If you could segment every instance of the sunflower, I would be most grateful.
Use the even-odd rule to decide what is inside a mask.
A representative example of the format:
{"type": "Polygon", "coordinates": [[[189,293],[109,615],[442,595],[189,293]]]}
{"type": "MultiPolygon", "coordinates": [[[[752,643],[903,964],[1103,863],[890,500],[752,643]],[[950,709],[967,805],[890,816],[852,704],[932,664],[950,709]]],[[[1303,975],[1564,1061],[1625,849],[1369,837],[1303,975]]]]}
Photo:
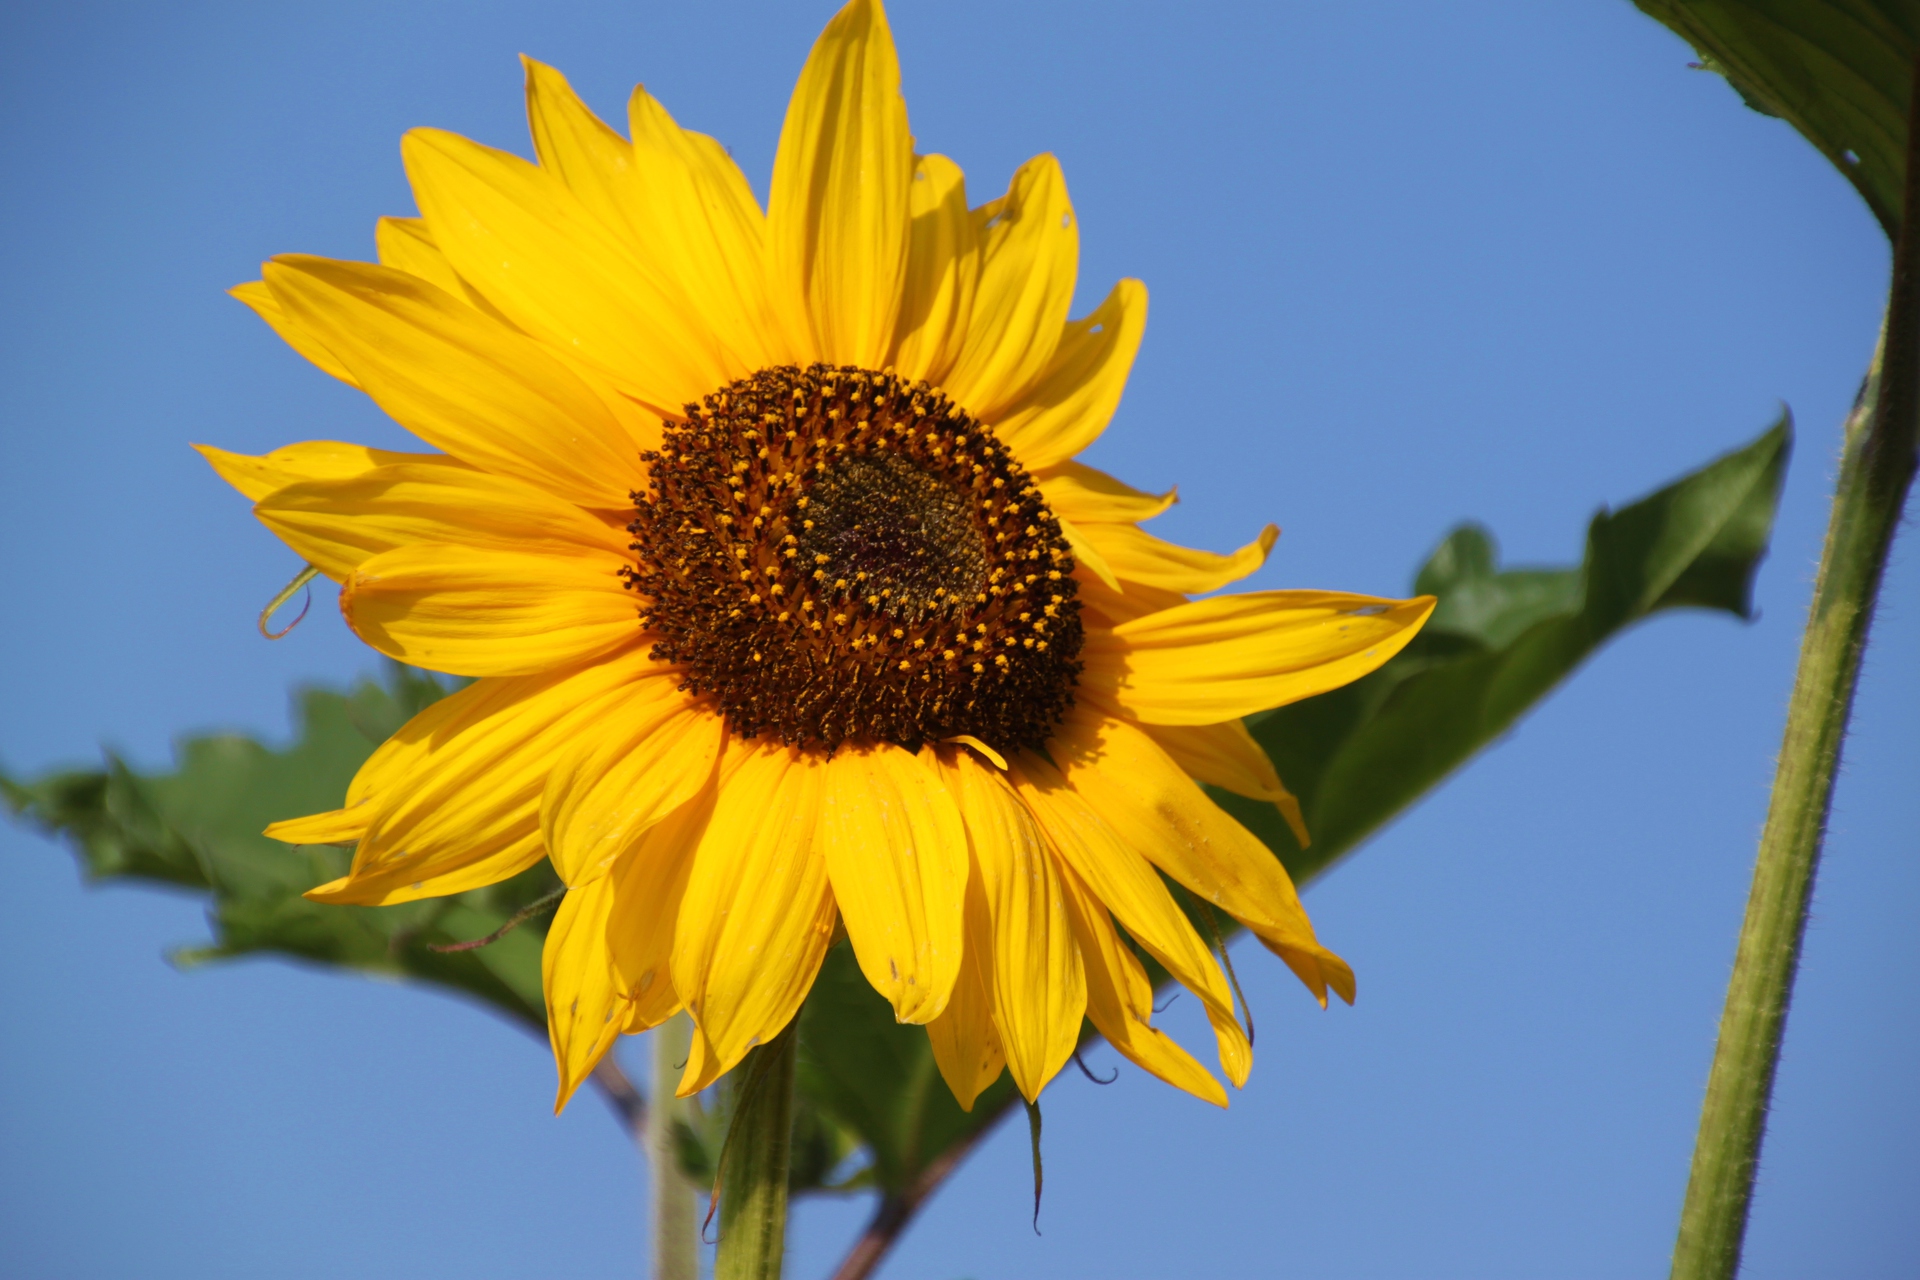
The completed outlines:
{"type": "Polygon", "coordinates": [[[1172,504],[1075,461],[1113,415],[1146,323],[1146,288],[1125,279],[1087,316],[1071,321],[1078,227],[1057,160],[1045,154],[1020,167],[1003,197],[971,208],[958,166],[913,148],[891,36],[879,0],[851,0],[818,38],[790,101],[764,212],[723,146],[678,124],[641,88],[629,102],[630,140],[596,118],[552,68],[525,63],[536,164],[434,129],[407,134],[402,155],[422,216],[379,221],[377,264],[283,255],[234,292],[315,365],[358,388],[435,451],[409,454],[315,441],[252,457],[201,449],[274,534],[340,586],[340,610],[362,640],[403,663],[478,679],[406,723],[356,774],[341,808],[269,827],[286,842],[355,844],[350,874],[308,893],[324,903],[388,904],[472,890],[549,859],[567,889],[544,948],[545,993],[563,1103],[614,1041],[688,1009],[697,1029],[679,1093],[702,1090],[791,1022],[837,936],[902,1023],[925,1024],[941,1074],[965,1107],[1006,1068],[1030,1100],[1072,1056],[1084,1019],[1144,1070],[1216,1104],[1228,1099],[1215,1075],[1154,1026],[1146,954],[1204,1003],[1227,1078],[1243,1084],[1252,1056],[1228,980],[1175,894],[1224,910],[1279,956],[1318,997],[1353,998],[1352,970],[1319,942],[1280,861],[1205,795],[1203,783],[1276,804],[1305,842],[1298,809],[1240,717],[1338,687],[1374,669],[1409,642],[1434,604],[1316,591],[1209,594],[1261,566],[1276,530],[1227,556],[1177,547],[1138,528],[1172,504]]]}

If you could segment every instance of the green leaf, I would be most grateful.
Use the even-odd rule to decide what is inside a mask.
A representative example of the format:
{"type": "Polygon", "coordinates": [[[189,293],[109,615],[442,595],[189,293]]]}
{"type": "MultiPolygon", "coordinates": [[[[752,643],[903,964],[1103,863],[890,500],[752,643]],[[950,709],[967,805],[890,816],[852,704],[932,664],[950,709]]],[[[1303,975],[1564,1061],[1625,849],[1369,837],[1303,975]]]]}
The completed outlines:
{"type": "MultiPolygon", "coordinates": [[[[1618,631],[1661,610],[1700,606],[1749,618],[1752,580],[1766,549],[1789,448],[1790,424],[1785,417],[1754,442],[1630,506],[1592,518],[1583,564],[1569,568],[1501,570],[1491,536],[1481,526],[1465,525],[1446,538],[1416,578],[1416,591],[1440,596],[1435,615],[1419,638],[1381,670],[1349,687],[1267,714],[1251,727],[1303,804],[1313,846],[1301,850],[1273,807],[1215,791],[1213,796],[1266,841],[1303,884],[1490,743],[1618,631]]],[[[866,984],[844,942],[831,953],[803,1013],[799,1081],[803,1095],[861,1137],[870,1152],[873,1183],[883,1191],[881,1223],[908,1216],[973,1143],[1013,1110],[1018,1098],[1006,1074],[964,1113],[941,1082],[923,1029],[894,1024],[890,1006],[866,984]]],[[[1149,961],[1156,985],[1165,978],[1149,961]]]]}
{"type": "Polygon", "coordinates": [[[1854,184],[1892,240],[1902,216],[1906,123],[1916,47],[1920,47],[1920,0],[1634,0],[1638,8],[1676,32],[1698,51],[1701,68],[1722,74],[1752,109],[1788,120],[1854,184]]]}

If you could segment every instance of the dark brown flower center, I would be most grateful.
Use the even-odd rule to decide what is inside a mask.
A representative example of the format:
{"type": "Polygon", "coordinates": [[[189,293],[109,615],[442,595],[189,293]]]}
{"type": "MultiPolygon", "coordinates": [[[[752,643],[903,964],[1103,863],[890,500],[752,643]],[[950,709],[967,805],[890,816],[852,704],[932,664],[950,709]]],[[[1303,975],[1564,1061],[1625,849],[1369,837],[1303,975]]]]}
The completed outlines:
{"type": "Polygon", "coordinates": [[[831,749],[850,737],[917,745],[970,734],[1001,750],[1043,743],[1071,704],[1082,634],[1068,545],[1036,485],[993,434],[933,387],[853,367],[773,367],[719,389],[666,426],[660,450],[642,456],[650,471],[648,490],[636,493],[631,587],[642,597],[642,624],[658,636],[652,656],[686,667],[685,689],[714,695],[736,732],[831,749]]]}

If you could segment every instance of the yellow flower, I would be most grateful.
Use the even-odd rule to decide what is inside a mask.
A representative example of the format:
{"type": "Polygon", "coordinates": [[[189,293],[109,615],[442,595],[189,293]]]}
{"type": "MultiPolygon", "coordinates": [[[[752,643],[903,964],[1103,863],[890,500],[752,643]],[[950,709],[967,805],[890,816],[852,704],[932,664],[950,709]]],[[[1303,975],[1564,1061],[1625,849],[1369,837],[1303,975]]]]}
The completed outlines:
{"type": "Polygon", "coordinates": [[[383,904],[458,892],[513,876],[545,856],[569,888],[545,945],[545,986],[562,1103],[614,1041],[688,1009],[699,1029],[680,1093],[707,1086],[793,1018],[839,930],[900,1021],[926,1025],[941,1073],[965,1107],[1006,1067],[1030,1100],[1070,1058],[1084,1017],[1144,1070],[1223,1106],[1219,1081],[1151,1023],[1151,988],[1128,939],[1202,1000],[1236,1087],[1252,1063],[1228,981],[1161,876],[1240,921],[1315,992],[1353,998],[1351,969],[1318,941],[1280,862],[1200,790],[1205,782],[1300,813],[1239,717],[1332,689],[1373,670],[1408,642],[1434,603],[1283,590],[1193,600],[1257,569],[1276,531],[1228,556],[1178,548],[1137,527],[1171,505],[1074,461],[1114,412],[1145,324],[1146,289],[1126,279],[1089,316],[1071,321],[1078,227],[1056,159],[1034,158],[1000,199],[972,209],[953,161],[914,153],[891,37],[878,0],[852,0],[816,42],[788,109],[764,214],[726,151],[635,90],[628,141],[589,112],[555,70],[526,63],[536,165],[433,129],[409,133],[402,151],[422,217],[379,222],[379,265],[286,255],[234,292],[321,369],[356,386],[437,452],[409,454],[317,441],[254,457],[202,450],[277,536],[341,585],[341,611],[363,640],[396,660],[479,679],[409,722],[358,772],[340,810],[275,824],[269,833],[292,842],[357,842],[350,874],[309,894],[321,902],[383,904]]]}

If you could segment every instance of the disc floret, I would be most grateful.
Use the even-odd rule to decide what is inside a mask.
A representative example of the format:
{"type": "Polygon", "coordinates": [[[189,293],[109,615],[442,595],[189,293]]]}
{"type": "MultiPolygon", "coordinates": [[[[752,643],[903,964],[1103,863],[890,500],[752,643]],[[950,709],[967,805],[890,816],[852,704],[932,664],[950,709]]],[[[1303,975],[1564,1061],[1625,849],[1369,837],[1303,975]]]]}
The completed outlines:
{"type": "Polygon", "coordinates": [[[853,367],[769,368],[718,390],[665,426],[661,448],[645,455],[649,488],[637,493],[630,586],[641,596],[641,623],[658,637],[652,656],[684,667],[686,690],[712,695],[737,733],[832,749],[851,737],[908,745],[970,734],[999,749],[1042,744],[1070,706],[1083,636],[1068,545],[1039,488],[992,432],[932,385],[853,367]]]}

